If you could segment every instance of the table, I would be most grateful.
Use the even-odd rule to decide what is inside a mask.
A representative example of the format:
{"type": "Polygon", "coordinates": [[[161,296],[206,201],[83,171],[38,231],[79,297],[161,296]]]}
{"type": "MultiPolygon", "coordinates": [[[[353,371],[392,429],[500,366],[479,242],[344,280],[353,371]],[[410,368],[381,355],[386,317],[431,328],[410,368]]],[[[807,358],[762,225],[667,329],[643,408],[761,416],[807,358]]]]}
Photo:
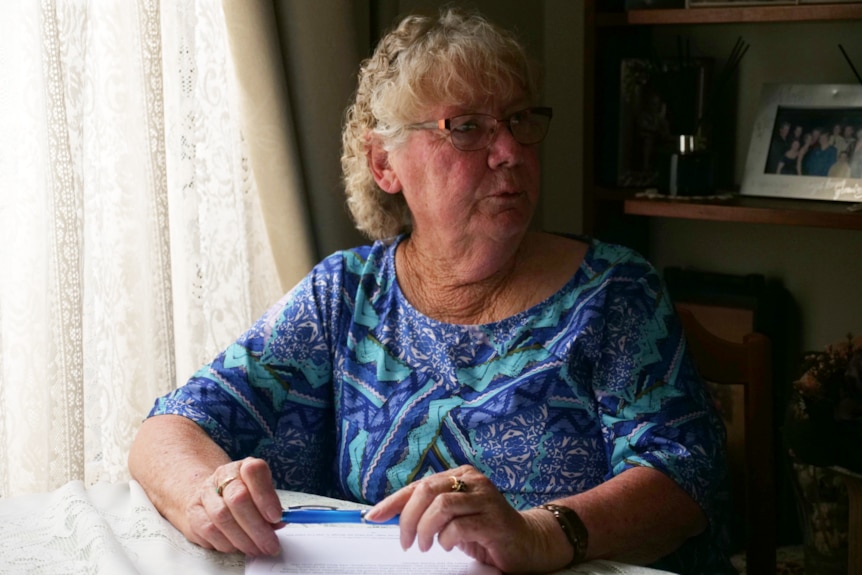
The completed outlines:
{"type": "MultiPolygon", "coordinates": [[[[217,575],[244,575],[245,557],[240,554],[224,554],[203,549],[187,541],[184,536],[159,514],[137,482],[95,485],[87,489],[81,481],[73,481],[52,492],[0,500],[0,574],[24,573],[52,575],[93,574],[121,575],[128,573],[147,575],[206,573],[217,575]]],[[[559,573],[567,575],[657,575],[666,572],[605,561],[593,561],[559,573]]],[[[358,504],[295,492],[278,491],[283,505],[334,505],[344,508],[363,508],[358,504]]]]}

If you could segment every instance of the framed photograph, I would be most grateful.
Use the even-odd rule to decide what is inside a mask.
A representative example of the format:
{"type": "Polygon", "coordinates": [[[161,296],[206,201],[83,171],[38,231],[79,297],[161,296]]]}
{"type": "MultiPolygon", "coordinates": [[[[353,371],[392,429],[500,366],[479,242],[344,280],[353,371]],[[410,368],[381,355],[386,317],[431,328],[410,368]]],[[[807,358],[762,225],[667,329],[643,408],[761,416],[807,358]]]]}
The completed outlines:
{"type": "Polygon", "coordinates": [[[741,188],[741,195],[780,197],[853,202],[862,202],[862,85],[802,85],[768,84],[763,87],[759,110],[754,124],[741,188]]]}
{"type": "Polygon", "coordinates": [[[657,185],[659,177],[659,165],[661,154],[672,147],[675,135],[694,132],[694,125],[703,112],[712,63],[711,59],[699,58],[690,60],[681,72],[678,61],[661,61],[661,68],[649,60],[637,58],[626,58],[621,61],[620,80],[619,130],[617,136],[617,162],[616,185],[622,187],[647,187],[657,185]],[[682,130],[680,124],[689,131],[682,130]]]}

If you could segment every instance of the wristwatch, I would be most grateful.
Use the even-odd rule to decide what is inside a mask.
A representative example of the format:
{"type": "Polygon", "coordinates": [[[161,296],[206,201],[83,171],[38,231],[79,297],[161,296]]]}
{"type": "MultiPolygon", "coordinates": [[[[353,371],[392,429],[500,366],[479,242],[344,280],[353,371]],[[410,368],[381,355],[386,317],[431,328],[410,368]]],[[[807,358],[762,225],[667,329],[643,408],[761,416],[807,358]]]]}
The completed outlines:
{"type": "Polygon", "coordinates": [[[566,536],[574,551],[574,555],[572,560],[566,567],[566,569],[585,560],[588,544],[588,532],[585,525],[575,511],[568,507],[554,504],[543,504],[536,507],[539,509],[543,509],[552,513],[566,536]]]}

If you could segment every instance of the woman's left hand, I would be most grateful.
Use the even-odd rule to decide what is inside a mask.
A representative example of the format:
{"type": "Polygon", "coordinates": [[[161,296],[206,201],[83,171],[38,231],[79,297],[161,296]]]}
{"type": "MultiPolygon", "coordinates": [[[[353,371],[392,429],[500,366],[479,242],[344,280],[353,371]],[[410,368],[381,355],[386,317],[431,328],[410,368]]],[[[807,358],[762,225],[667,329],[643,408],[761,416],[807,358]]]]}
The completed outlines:
{"type": "Polygon", "coordinates": [[[438,543],[447,551],[456,547],[477,560],[494,566],[508,573],[546,571],[560,566],[551,564],[543,565],[554,557],[547,545],[555,539],[547,537],[549,529],[558,528],[549,513],[519,512],[512,507],[488,478],[471,466],[467,465],[421,479],[399,490],[374,506],[365,517],[370,521],[384,521],[400,513],[400,537],[402,548],[407,549],[416,541],[421,552],[430,549],[436,536],[438,543]]]}

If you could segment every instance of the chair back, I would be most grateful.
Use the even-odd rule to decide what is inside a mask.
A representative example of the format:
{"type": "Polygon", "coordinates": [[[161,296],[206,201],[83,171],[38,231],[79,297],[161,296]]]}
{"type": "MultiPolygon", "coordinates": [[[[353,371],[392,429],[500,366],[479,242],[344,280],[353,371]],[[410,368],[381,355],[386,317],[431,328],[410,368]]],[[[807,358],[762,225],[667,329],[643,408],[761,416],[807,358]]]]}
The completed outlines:
{"type": "Polygon", "coordinates": [[[776,522],[774,472],[774,440],[772,386],[772,355],[770,338],[760,333],[754,332],[744,335],[741,342],[728,341],[710,332],[686,306],[677,305],[677,311],[683,326],[689,351],[698,371],[709,387],[718,404],[728,432],[727,448],[734,508],[732,531],[735,545],[746,554],[746,573],[773,575],[776,571],[776,522]]]}

